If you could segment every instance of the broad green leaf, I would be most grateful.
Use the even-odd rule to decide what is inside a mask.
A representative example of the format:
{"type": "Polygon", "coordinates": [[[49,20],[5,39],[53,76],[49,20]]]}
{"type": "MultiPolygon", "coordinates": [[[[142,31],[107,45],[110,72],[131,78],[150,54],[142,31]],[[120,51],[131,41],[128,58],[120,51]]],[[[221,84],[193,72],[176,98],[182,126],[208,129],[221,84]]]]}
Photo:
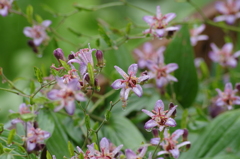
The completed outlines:
{"type": "Polygon", "coordinates": [[[193,102],[194,101],[198,91],[198,81],[197,76],[196,69],[194,65],[194,52],[190,42],[189,30],[187,25],[182,25],[180,32],[179,30],[176,36],[171,42],[168,46],[165,53],[165,62],[166,64],[173,63],[177,63],[179,67],[175,72],[174,70],[174,75],[178,80],[178,82],[174,82],[174,92],[176,93],[176,97],[180,104],[185,108],[186,108],[190,107],[193,102]]]}
{"type": "Polygon", "coordinates": [[[103,27],[99,25],[99,29],[98,30],[100,35],[109,47],[113,46],[112,45],[111,39],[109,37],[103,27]]]}
{"type": "Polygon", "coordinates": [[[63,156],[69,157],[69,153],[67,148],[68,142],[68,138],[66,133],[63,128],[64,126],[61,122],[63,116],[59,116],[55,113],[53,113],[51,112],[50,114],[54,122],[55,127],[51,137],[48,140],[46,145],[48,150],[51,154],[56,156],[57,159],[59,158],[63,158],[63,156]]]}
{"type": "Polygon", "coordinates": [[[126,27],[126,34],[129,34],[131,30],[132,23],[128,23],[126,27]]]}
{"type": "Polygon", "coordinates": [[[113,144],[117,146],[121,144],[123,144],[125,148],[134,149],[139,148],[140,144],[146,141],[145,140],[143,136],[136,127],[136,126],[132,124],[130,120],[124,117],[118,116],[114,115],[116,116],[111,117],[110,121],[109,119],[109,124],[103,127],[103,129],[101,129],[104,137],[107,137],[113,144]]]}
{"type": "Polygon", "coordinates": [[[26,11],[27,19],[30,24],[32,24],[33,19],[32,15],[33,17],[33,9],[32,5],[28,5],[26,9],[26,11]]]}
{"type": "Polygon", "coordinates": [[[38,82],[42,83],[43,81],[43,74],[41,70],[39,68],[35,67],[34,68],[35,75],[37,78],[38,82]]]}
{"type": "Polygon", "coordinates": [[[11,119],[19,118],[20,116],[20,114],[18,113],[12,113],[7,116],[11,119]]]}
{"type": "Polygon", "coordinates": [[[50,151],[47,151],[46,156],[47,159],[52,159],[52,157],[50,153],[48,152],[50,151]]]}
{"type": "Polygon", "coordinates": [[[221,155],[219,156],[213,157],[201,158],[204,159],[240,159],[240,156],[230,155],[221,155]]]}
{"type": "Polygon", "coordinates": [[[50,110],[48,110],[43,109],[38,112],[37,120],[39,128],[52,134],[54,132],[55,124],[53,117],[52,117],[50,112],[48,111],[50,110]]]}
{"type": "Polygon", "coordinates": [[[240,149],[239,145],[240,141],[240,137],[239,133],[240,129],[239,124],[240,126],[240,115],[239,117],[240,110],[231,110],[233,111],[226,112],[220,115],[211,122],[201,134],[196,141],[191,143],[191,147],[189,151],[182,154],[181,159],[192,158],[192,156],[195,156],[196,158],[213,157],[221,155],[228,154],[231,152],[240,157],[240,149]]]}
{"type": "Polygon", "coordinates": [[[71,142],[69,140],[68,143],[68,149],[70,156],[74,156],[74,148],[71,142]]]}
{"type": "Polygon", "coordinates": [[[15,135],[16,133],[16,129],[12,129],[9,133],[7,143],[8,145],[12,143],[15,135]]]}
{"type": "MultiPolygon", "coordinates": [[[[9,133],[10,135],[10,130],[6,130],[6,128],[0,136],[0,139],[4,141],[7,141],[8,139],[9,133]]],[[[14,135],[12,141],[15,143],[17,143],[21,145],[23,144],[23,141],[21,137],[17,135],[14,135]]],[[[5,144],[7,144],[6,142],[5,144]]]]}

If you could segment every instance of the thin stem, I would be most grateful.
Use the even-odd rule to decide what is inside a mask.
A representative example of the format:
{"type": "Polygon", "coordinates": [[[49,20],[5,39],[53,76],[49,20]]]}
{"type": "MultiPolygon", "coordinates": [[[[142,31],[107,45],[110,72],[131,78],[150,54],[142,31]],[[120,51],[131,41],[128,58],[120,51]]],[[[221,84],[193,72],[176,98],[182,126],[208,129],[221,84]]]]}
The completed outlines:
{"type": "Polygon", "coordinates": [[[135,8],[149,14],[153,15],[156,13],[153,13],[140,7],[134,5],[124,0],[121,1],[123,1],[125,5],[130,7],[135,8]]]}
{"type": "Polygon", "coordinates": [[[0,90],[1,90],[13,93],[17,95],[29,98],[31,96],[17,92],[14,91],[10,89],[0,88],[0,90]]]}
{"type": "Polygon", "coordinates": [[[121,6],[125,4],[126,3],[120,2],[110,2],[112,3],[108,3],[97,6],[92,8],[93,12],[94,11],[106,8],[111,7],[117,6],[121,6]]]}

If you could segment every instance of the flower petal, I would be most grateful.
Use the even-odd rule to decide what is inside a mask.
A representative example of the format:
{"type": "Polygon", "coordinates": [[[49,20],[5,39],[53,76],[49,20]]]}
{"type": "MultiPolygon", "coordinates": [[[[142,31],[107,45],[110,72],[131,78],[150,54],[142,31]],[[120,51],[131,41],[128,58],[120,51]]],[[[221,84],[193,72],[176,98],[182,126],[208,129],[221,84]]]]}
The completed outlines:
{"type": "Polygon", "coordinates": [[[74,100],[71,100],[67,101],[67,106],[66,104],[65,109],[69,115],[73,115],[75,110],[75,101],[74,100]]]}
{"type": "Polygon", "coordinates": [[[179,149],[177,148],[173,149],[168,151],[172,154],[172,155],[174,158],[178,158],[180,154],[179,149]]]}
{"type": "Polygon", "coordinates": [[[168,23],[177,16],[176,15],[175,13],[169,13],[164,16],[166,18],[165,21],[167,23],[168,23]]]}
{"type": "Polygon", "coordinates": [[[171,64],[168,64],[164,67],[166,67],[166,73],[170,73],[176,70],[177,68],[178,70],[178,64],[174,63],[169,63],[171,64]]]}
{"type": "Polygon", "coordinates": [[[121,76],[125,79],[129,78],[128,77],[128,76],[122,69],[117,66],[114,66],[114,67],[121,76]]]}
{"type": "Polygon", "coordinates": [[[129,66],[128,70],[128,74],[131,76],[132,75],[136,75],[138,69],[138,65],[137,64],[133,64],[129,66]]]}
{"type": "Polygon", "coordinates": [[[155,105],[154,109],[157,113],[159,110],[164,111],[164,102],[163,104],[162,100],[158,100],[155,104],[155,105]]]}
{"type": "Polygon", "coordinates": [[[227,43],[223,46],[222,50],[223,52],[231,54],[229,53],[231,53],[233,48],[233,44],[231,43],[227,43]]]}
{"type": "Polygon", "coordinates": [[[177,124],[175,120],[171,118],[168,118],[165,124],[166,126],[175,127],[177,124]]]}
{"type": "Polygon", "coordinates": [[[118,79],[114,81],[111,86],[113,89],[119,89],[125,87],[125,84],[122,79],[118,79]]]}
{"type": "Polygon", "coordinates": [[[145,155],[148,147],[146,146],[144,146],[141,151],[138,155],[139,158],[143,158],[145,155]]]}
{"type": "Polygon", "coordinates": [[[51,100],[57,100],[62,99],[58,96],[59,90],[55,89],[51,90],[51,91],[47,93],[47,97],[51,100]]]}
{"type": "Polygon", "coordinates": [[[147,110],[143,109],[142,108],[142,112],[143,112],[149,116],[151,117],[155,115],[151,112],[147,110]]]}
{"type": "Polygon", "coordinates": [[[158,125],[158,123],[154,120],[151,119],[145,123],[144,128],[146,129],[150,129],[158,125]]]}
{"type": "Polygon", "coordinates": [[[141,97],[143,93],[142,87],[138,84],[137,83],[136,87],[133,87],[132,89],[135,94],[139,97],[141,97]]]}
{"type": "Polygon", "coordinates": [[[30,27],[25,27],[23,31],[23,32],[25,35],[26,36],[32,38],[32,28],[30,27]]]}
{"type": "Polygon", "coordinates": [[[152,138],[150,141],[150,143],[154,145],[158,145],[160,141],[160,138],[152,138]]]}
{"type": "Polygon", "coordinates": [[[173,133],[172,134],[172,138],[173,140],[177,140],[179,137],[183,135],[184,131],[183,129],[179,129],[177,130],[173,133]]]}
{"type": "Polygon", "coordinates": [[[47,28],[52,22],[49,20],[44,20],[41,25],[47,28]]]}
{"type": "Polygon", "coordinates": [[[125,151],[126,159],[136,159],[137,157],[137,155],[130,149],[126,149],[125,151]]]}
{"type": "Polygon", "coordinates": [[[108,155],[109,151],[109,142],[107,138],[105,137],[101,139],[100,144],[100,149],[104,151],[104,153],[107,153],[108,155]]]}
{"type": "Polygon", "coordinates": [[[120,145],[112,151],[113,156],[114,156],[120,151],[123,146],[124,145],[120,145]]]}

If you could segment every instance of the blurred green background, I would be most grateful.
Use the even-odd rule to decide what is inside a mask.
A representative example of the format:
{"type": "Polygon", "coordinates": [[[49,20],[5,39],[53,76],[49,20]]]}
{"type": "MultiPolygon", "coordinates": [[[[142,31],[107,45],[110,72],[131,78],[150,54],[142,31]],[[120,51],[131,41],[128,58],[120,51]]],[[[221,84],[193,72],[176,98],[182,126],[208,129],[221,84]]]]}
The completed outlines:
{"type": "MultiPolygon", "coordinates": [[[[52,54],[54,49],[57,47],[62,48],[66,56],[72,51],[77,51],[78,48],[58,39],[57,43],[51,41],[48,46],[44,49],[42,57],[38,57],[27,44],[28,38],[24,36],[23,31],[24,27],[31,26],[24,17],[15,14],[11,14],[6,17],[0,17],[0,50],[1,56],[0,61],[0,65],[3,69],[4,73],[9,79],[14,81],[18,87],[24,91],[28,88],[29,80],[34,79],[34,66],[46,70],[46,75],[49,75],[49,68],[52,63],[56,63],[56,61],[52,54]]],[[[98,35],[98,19],[102,19],[114,28],[120,29],[126,27],[128,22],[127,19],[131,19],[132,21],[140,26],[148,26],[141,18],[145,15],[149,15],[142,11],[128,6],[117,6],[94,11],[81,11],[65,19],[65,22],[56,30],[60,35],[72,43],[77,45],[91,43],[92,48],[96,48],[95,41],[85,37],[75,35],[68,30],[68,27],[82,34],[94,37],[98,35]]],[[[66,1],[50,0],[26,0],[24,1],[16,0],[18,7],[25,13],[27,5],[32,5],[34,9],[34,14],[40,15],[44,20],[48,19],[52,21],[51,27],[55,28],[61,20],[63,16],[57,16],[50,13],[49,11],[61,14],[67,14],[75,10],[74,5],[78,4],[79,6],[90,7],[112,2],[119,2],[116,0],[70,0],[66,1]]],[[[128,2],[151,12],[155,14],[157,5],[160,5],[163,14],[173,12],[177,14],[177,17],[173,21],[180,21],[185,19],[195,11],[189,4],[184,2],[178,3],[174,0],[128,0],[128,2]]],[[[9,109],[17,111],[18,107],[23,101],[22,97],[6,92],[0,91],[0,122],[6,122],[9,109]]],[[[132,50],[148,39],[141,39],[139,40],[133,40],[125,43],[120,51],[125,51],[129,54],[130,58],[132,50]]],[[[201,7],[212,1],[210,0],[194,0],[201,7]]],[[[0,82],[0,87],[8,88],[8,84],[0,82]]],[[[132,58],[127,61],[128,65],[132,63],[132,58]]],[[[144,29],[140,29],[139,34],[144,29]]],[[[111,53],[111,51],[105,53],[111,53]]],[[[104,49],[100,47],[99,49],[104,49]]]]}

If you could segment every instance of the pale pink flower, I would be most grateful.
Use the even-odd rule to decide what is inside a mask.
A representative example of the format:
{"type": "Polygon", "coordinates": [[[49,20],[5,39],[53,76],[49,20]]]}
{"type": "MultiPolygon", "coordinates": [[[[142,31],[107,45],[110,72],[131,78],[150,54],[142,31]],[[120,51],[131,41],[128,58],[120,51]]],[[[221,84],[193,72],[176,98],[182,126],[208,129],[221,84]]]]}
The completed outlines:
{"type": "Polygon", "coordinates": [[[190,40],[193,47],[194,46],[196,45],[198,41],[207,40],[208,40],[208,36],[206,35],[198,35],[205,29],[205,25],[203,24],[198,27],[190,30],[190,34],[191,36],[190,40]]]}
{"type": "Polygon", "coordinates": [[[111,148],[111,144],[109,140],[108,139],[104,137],[105,138],[102,138],[100,142],[100,146],[99,150],[97,150],[94,148],[94,144],[89,145],[87,146],[88,148],[88,153],[91,159],[116,159],[116,156],[120,151],[123,146],[124,145],[119,145],[119,146],[113,149],[111,148]]]}
{"type": "Polygon", "coordinates": [[[153,129],[151,128],[158,127],[159,129],[159,131],[161,131],[166,127],[175,127],[176,125],[176,121],[172,118],[171,117],[175,112],[176,114],[176,109],[177,105],[174,106],[169,109],[171,110],[168,110],[164,111],[164,102],[163,104],[162,100],[158,100],[155,105],[154,110],[151,111],[153,112],[147,111],[149,110],[142,109],[143,112],[147,114],[147,115],[151,117],[151,119],[145,123],[144,128],[148,130],[149,129],[153,129]]]}
{"type": "Polygon", "coordinates": [[[80,86],[78,80],[76,79],[71,80],[69,83],[65,84],[63,83],[62,79],[58,78],[57,80],[58,82],[58,87],[59,85],[60,89],[54,89],[49,92],[48,91],[47,97],[51,100],[53,100],[60,101],[60,105],[57,107],[56,107],[54,111],[58,111],[63,108],[65,107],[65,109],[69,115],[73,115],[75,110],[75,100],[80,101],[84,101],[86,100],[83,93],[80,90],[80,86]]]}
{"type": "Polygon", "coordinates": [[[141,97],[143,93],[142,86],[141,88],[140,83],[149,79],[149,76],[144,74],[141,76],[140,77],[136,77],[136,74],[138,69],[138,65],[137,64],[133,64],[129,66],[128,71],[128,75],[120,68],[118,66],[114,66],[115,68],[118,72],[124,79],[118,79],[113,82],[111,86],[112,86],[113,89],[119,89],[121,88],[120,96],[123,103],[123,106],[126,106],[126,102],[128,98],[130,91],[132,91],[139,97],[141,97]]]}
{"type": "MultiPolygon", "coordinates": [[[[169,134],[167,129],[165,129],[164,133],[164,137],[162,142],[160,143],[161,147],[162,145],[163,151],[158,152],[157,156],[158,155],[169,154],[173,156],[173,158],[178,158],[180,154],[179,148],[185,146],[189,146],[191,145],[190,141],[186,141],[185,139],[187,138],[187,130],[181,129],[176,130],[172,135],[169,134]],[[177,141],[180,136],[184,136],[183,137],[184,142],[181,143],[177,145],[178,141],[177,141]]],[[[154,138],[152,139],[151,140],[151,144],[156,145],[158,145],[161,139],[159,138],[154,138]]]]}
{"type": "Polygon", "coordinates": [[[238,96],[236,96],[236,94],[238,91],[237,89],[233,89],[232,85],[231,83],[227,83],[225,86],[225,88],[223,92],[219,89],[216,89],[216,90],[218,93],[218,97],[215,104],[218,106],[227,106],[228,109],[232,109],[232,105],[240,105],[240,97],[238,96]]]}
{"type": "Polygon", "coordinates": [[[222,15],[215,17],[214,20],[216,22],[221,21],[225,21],[229,24],[233,24],[236,20],[237,19],[240,17],[240,0],[228,0],[224,2],[217,2],[215,6],[215,7],[222,15]]]}
{"type": "Polygon", "coordinates": [[[176,15],[175,13],[169,13],[165,15],[162,15],[160,8],[160,6],[157,6],[156,16],[144,16],[143,19],[150,27],[150,28],[144,31],[144,34],[151,34],[155,36],[160,38],[164,36],[166,33],[167,32],[171,32],[179,30],[179,27],[177,26],[172,26],[168,27],[168,23],[177,16],[176,15]]]}
{"type": "Polygon", "coordinates": [[[42,149],[43,147],[44,149],[44,144],[43,144],[45,139],[49,138],[52,135],[49,132],[41,130],[40,128],[36,128],[36,129],[28,124],[27,135],[26,141],[27,149],[29,152],[34,150],[38,151],[42,149]]]}
{"type": "Polygon", "coordinates": [[[138,64],[139,68],[143,69],[143,68],[147,67],[148,63],[147,61],[149,60],[155,62],[153,63],[157,63],[159,56],[159,54],[162,54],[165,50],[165,46],[160,47],[157,51],[154,50],[152,44],[148,42],[145,42],[143,46],[143,50],[135,49],[134,52],[138,57],[138,64]]]}
{"type": "Polygon", "coordinates": [[[227,66],[232,67],[236,67],[237,65],[237,59],[240,55],[240,51],[235,52],[237,53],[232,54],[233,46],[233,44],[231,43],[227,43],[221,48],[223,49],[219,49],[214,43],[211,43],[211,46],[212,50],[209,54],[209,58],[215,62],[217,62],[222,66],[226,67],[227,66]]]}
{"type": "Polygon", "coordinates": [[[51,23],[51,21],[50,20],[46,20],[44,21],[39,25],[33,25],[33,27],[25,27],[23,33],[26,34],[24,35],[33,39],[33,43],[37,46],[39,46],[41,43],[49,38],[46,32],[46,30],[49,26],[51,23]]]}
{"type": "Polygon", "coordinates": [[[150,71],[149,74],[150,78],[155,78],[158,88],[161,88],[165,86],[171,81],[177,82],[178,80],[173,76],[169,74],[177,69],[178,69],[178,65],[176,63],[172,63],[165,65],[164,62],[164,58],[163,53],[159,53],[158,63],[157,64],[152,62],[153,61],[148,61],[148,65],[147,65],[150,71]]]}
{"type": "Polygon", "coordinates": [[[0,0],[0,15],[5,16],[7,16],[9,12],[9,9],[11,9],[13,0],[0,0]]]}

